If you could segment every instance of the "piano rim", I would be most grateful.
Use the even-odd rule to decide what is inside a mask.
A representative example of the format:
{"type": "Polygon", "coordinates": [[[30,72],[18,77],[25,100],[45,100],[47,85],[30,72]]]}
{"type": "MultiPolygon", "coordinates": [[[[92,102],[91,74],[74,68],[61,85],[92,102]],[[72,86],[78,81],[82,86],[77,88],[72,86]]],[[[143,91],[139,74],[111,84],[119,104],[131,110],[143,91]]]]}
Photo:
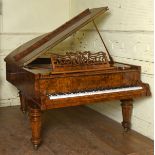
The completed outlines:
{"type": "Polygon", "coordinates": [[[64,76],[68,75],[66,76],[75,75],[73,76],[80,74],[78,75],[83,75],[81,74],[85,73],[85,75],[89,75],[90,74],[88,73],[96,74],[96,72],[94,73],[94,71],[95,71],[100,72],[97,74],[102,74],[103,72],[106,73],[113,73],[114,71],[117,72],[115,71],[119,72],[132,71],[141,71],[141,66],[135,65],[124,63],[118,62],[114,62],[114,64],[118,64],[127,65],[131,67],[129,68],[123,68],[125,69],[120,68],[122,69],[118,68],[118,69],[113,67],[112,69],[95,69],[87,71],[83,70],[82,71],[68,72],[55,72],[55,73],[51,71],[48,69],[46,73],[35,73],[35,69],[28,69],[27,67],[23,67],[23,71],[24,70],[33,74],[37,77],[35,78],[48,78],[54,76],[52,77],[57,76],[63,76],[66,75],[64,76]]]}

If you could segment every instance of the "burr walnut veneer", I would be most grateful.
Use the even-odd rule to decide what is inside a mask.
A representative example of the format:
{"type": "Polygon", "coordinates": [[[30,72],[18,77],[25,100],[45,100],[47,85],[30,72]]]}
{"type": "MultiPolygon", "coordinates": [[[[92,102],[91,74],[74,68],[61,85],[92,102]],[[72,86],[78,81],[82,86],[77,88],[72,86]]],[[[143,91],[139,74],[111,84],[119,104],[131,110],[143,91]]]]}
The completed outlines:
{"type": "Polygon", "coordinates": [[[103,8],[87,9],[54,31],[43,35],[28,42],[16,49],[5,58],[6,64],[6,79],[18,88],[21,104],[21,110],[24,112],[28,111],[29,113],[32,130],[32,136],[31,140],[35,149],[41,144],[41,112],[49,109],[80,105],[89,104],[101,101],[114,100],[120,100],[122,108],[123,120],[122,124],[125,130],[130,129],[131,123],[130,121],[131,117],[133,99],[137,97],[148,96],[150,95],[149,85],[142,82],[141,79],[141,67],[133,65],[114,62],[98,30],[94,20],[99,15],[105,13],[108,9],[108,7],[101,7],[103,8]],[[87,51],[69,51],[62,55],[58,53],[54,53],[49,57],[45,58],[41,57],[44,53],[77,31],[90,22],[93,23],[105,47],[106,51],[101,51],[94,53],[87,51]]]}

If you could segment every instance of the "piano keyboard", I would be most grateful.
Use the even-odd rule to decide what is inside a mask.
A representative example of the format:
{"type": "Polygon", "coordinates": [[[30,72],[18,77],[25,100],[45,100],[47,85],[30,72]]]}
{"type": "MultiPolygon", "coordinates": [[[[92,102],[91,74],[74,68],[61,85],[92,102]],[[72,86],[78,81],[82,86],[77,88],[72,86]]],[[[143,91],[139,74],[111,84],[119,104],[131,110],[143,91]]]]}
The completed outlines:
{"type": "Polygon", "coordinates": [[[133,86],[133,87],[117,88],[113,89],[109,89],[105,90],[105,89],[103,90],[99,90],[84,92],[71,93],[61,94],[54,94],[48,95],[50,100],[56,99],[69,98],[83,96],[93,95],[102,94],[114,93],[121,92],[130,91],[143,89],[142,88],[141,86],[133,86]]]}

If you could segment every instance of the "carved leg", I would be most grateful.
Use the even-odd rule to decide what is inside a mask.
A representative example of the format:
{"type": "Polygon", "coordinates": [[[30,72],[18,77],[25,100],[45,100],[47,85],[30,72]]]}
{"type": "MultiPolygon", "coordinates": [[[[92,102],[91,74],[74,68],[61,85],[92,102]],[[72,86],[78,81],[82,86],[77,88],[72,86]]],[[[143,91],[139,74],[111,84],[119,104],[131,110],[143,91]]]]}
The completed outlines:
{"type": "Polygon", "coordinates": [[[27,107],[26,98],[22,95],[21,91],[19,91],[20,103],[20,108],[23,113],[26,113],[27,111],[27,107]]]}
{"type": "Polygon", "coordinates": [[[37,149],[41,142],[41,136],[40,138],[41,130],[41,110],[37,108],[31,108],[30,111],[30,117],[32,132],[32,136],[31,140],[35,150],[36,149],[37,149]]]}
{"type": "Polygon", "coordinates": [[[121,100],[122,104],[121,102],[122,110],[123,119],[122,126],[123,126],[125,131],[126,131],[130,130],[131,126],[131,115],[133,106],[132,102],[134,101],[131,99],[127,100],[121,100]]]}

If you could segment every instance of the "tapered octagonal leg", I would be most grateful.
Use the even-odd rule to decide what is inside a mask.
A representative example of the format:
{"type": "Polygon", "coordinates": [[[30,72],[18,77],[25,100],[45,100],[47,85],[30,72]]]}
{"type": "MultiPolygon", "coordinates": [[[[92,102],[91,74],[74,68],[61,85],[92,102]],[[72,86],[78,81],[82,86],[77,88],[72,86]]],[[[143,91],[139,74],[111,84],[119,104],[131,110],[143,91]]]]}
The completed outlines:
{"type": "Polygon", "coordinates": [[[122,126],[123,126],[125,131],[128,131],[131,127],[131,117],[133,105],[133,100],[131,99],[127,99],[129,100],[121,100],[122,104],[121,102],[122,110],[123,119],[122,126]]]}
{"type": "Polygon", "coordinates": [[[36,149],[37,149],[41,142],[41,110],[37,108],[31,108],[30,111],[30,117],[32,132],[32,136],[31,140],[35,150],[36,149]]]}
{"type": "Polygon", "coordinates": [[[27,111],[27,107],[26,98],[22,95],[21,91],[19,91],[20,103],[20,108],[23,113],[26,113],[27,111]]]}

